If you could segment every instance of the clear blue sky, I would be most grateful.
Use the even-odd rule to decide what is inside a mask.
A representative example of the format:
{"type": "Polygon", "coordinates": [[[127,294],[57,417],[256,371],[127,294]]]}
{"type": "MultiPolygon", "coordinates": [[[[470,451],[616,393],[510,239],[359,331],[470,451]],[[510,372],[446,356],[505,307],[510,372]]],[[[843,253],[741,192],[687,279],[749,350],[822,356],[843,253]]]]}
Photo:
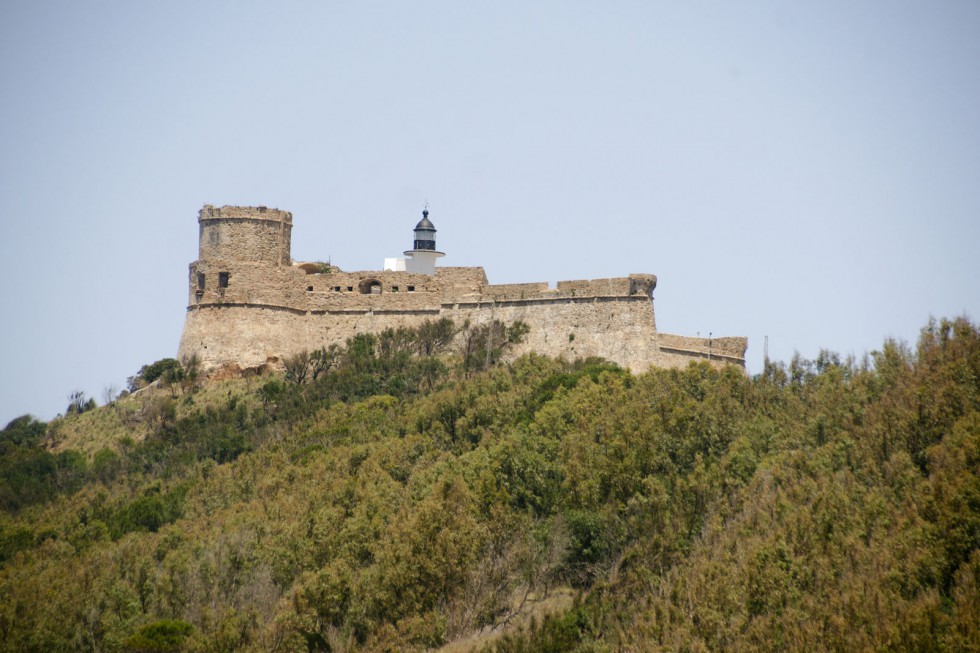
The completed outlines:
{"type": "Polygon", "coordinates": [[[821,348],[860,355],[891,337],[913,342],[930,315],[980,317],[980,2],[764,2],[171,2],[7,0],[0,5],[0,307],[0,425],[28,411],[46,420],[63,410],[73,389],[96,396],[155,359],[175,355],[186,306],[187,266],[197,254],[196,213],[203,204],[269,205],[294,212],[293,258],[327,259],[348,270],[373,269],[410,246],[412,227],[428,200],[446,265],[483,265],[492,283],[611,277],[636,272],[655,273],[658,328],[671,333],[749,336],[749,372],[759,372],[766,334],[772,358],[814,357],[821,348]]]}

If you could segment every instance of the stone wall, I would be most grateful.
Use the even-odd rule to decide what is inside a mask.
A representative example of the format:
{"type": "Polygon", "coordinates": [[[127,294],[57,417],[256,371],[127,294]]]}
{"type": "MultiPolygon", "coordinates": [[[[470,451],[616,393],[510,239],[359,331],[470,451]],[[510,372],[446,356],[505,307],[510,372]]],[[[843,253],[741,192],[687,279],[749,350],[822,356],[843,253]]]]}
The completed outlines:
{"type": "Polygon", "coordinates": [[[616,297],[536,298],[462,303],[445,306],[441,314],[461,323],[468,318],[475,326],[497,320],[510,324],[520,320],[526,323],[530,329],[523,342],[512,350],[513,357],[532,352],[569,359],[599,356],[636,371],[643,371],[657,363],[658,351],[652,304],[647,297],[616,297]]]}
{"type": "Polygon", "coordinates": [[[497,319],[509,325],[521,319],[531,328],[525,340],[511,352],[516,356],[529,352],[569,358],[599,356],[635,370],[643,370],[658,363],[659,355],[650,302],[641,298],[624,298],[610,299],[577,299],[494,302],[490,301],[457,302],[407,308],[405,304],[376,303],[371,307],[339,304],[327,309],[304,311],[282,306],[235,303],[190,306],[178,353],[182,359],[197,353],[205,369],[213,369],[233,363],[242,368],[261,366],[303,350],[312,350],[332,344],[343,345],[347,339],[359,333],[378,332],[388,327],[416,326],[427,319],[451,318],[459,327],[468,320],[475,327],[497,319]]]}
{"type": "Polygon", "coordinates": [[[744,355],[747,348],[747,338],[737,337],[702,338],[659,333],[659,342],[661,349],[668,353],[709,359],[716,358],[738,363],[744,364],[744,355]]]}
{"type": "Polygon", "coordinates": [[[716,338],[708,345],[707,339],[685,338],[655,332],[652,304],[641,296],[610,298],[540,299],[497,302],[488,300],[430,305],[406,309],[404,305],[361,307],[339,305],[328,310],[304,311],[281,306],[230,303],[190,307],[178,354],[183,359],[197,352],[205,369],[210,370],[233,364],[244,369],[281,361],[285,356],[334,344],[341,345],[358,333],[377,333],[388,327],[417,326],[425,320],[449,317],[459,326],[468,320],[475,327],[498,319],[508,325],[520,320],[531,328],[523,342],[511,350],[512,358],[530,352],[569,359],[599,356],[640,373],[652,367],[683,367],[693,360],[705,360],[717,365],[732,363],[744,366],[745,338],[716,338]]]}

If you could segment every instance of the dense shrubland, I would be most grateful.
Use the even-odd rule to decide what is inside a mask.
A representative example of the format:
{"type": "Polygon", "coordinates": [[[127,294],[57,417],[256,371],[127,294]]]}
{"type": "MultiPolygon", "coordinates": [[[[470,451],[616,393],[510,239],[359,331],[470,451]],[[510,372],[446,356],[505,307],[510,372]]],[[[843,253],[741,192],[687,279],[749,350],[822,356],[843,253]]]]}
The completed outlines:
{"type": "Polygon", "coordinates": [[[712,650],[977,650],[980,638],[980,331],[966,320],[929,323],[914,350],[893,341],[859,362],[823,352],[817,359],[770,365],[757,377],[701,365],[634,375],[598,360],[567,362],[532,356],[500,365],[508,343],[523,336],[521,325],[493,324],[456,335],[453,324],[354,338],[345,346],[286,360],[287,373],[197,390],[195,384],[148,392],[46,425],[24,416],[0,431],[0,649],[15,651],[280,651],[425,650],[457,642],[453,650],[518,651],[712,650]],[[90,454],[80,439],[48,446],[78,424],[98,425],[99,414],[124,414],[133,434],[90,454]]]}

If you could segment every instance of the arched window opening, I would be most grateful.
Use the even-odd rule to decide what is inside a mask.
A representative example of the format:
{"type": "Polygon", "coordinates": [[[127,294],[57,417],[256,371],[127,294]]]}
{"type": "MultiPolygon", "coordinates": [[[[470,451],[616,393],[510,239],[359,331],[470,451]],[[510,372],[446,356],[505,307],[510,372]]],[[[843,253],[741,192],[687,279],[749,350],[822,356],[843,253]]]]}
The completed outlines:
{"type": "Polygon", "coordinates": [[[382,285],[380,281],[376,279],[367,279],[359,282],[358,288],[361,294],[381,294],[382,290],[382,285]]]}

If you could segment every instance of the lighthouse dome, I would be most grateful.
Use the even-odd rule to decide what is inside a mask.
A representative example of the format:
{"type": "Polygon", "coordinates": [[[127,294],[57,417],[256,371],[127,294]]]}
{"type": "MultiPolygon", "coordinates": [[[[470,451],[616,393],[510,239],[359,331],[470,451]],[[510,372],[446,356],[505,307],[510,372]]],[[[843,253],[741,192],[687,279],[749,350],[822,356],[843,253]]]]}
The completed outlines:
{"type": "Polygon", "coordinates": [[[417,231],[421,230],[430,231],[436,231],[436,230],[433,224],[428,218],[428,210],[424,210],[422,220],[418,222],[414,229],[417,231]]]}

